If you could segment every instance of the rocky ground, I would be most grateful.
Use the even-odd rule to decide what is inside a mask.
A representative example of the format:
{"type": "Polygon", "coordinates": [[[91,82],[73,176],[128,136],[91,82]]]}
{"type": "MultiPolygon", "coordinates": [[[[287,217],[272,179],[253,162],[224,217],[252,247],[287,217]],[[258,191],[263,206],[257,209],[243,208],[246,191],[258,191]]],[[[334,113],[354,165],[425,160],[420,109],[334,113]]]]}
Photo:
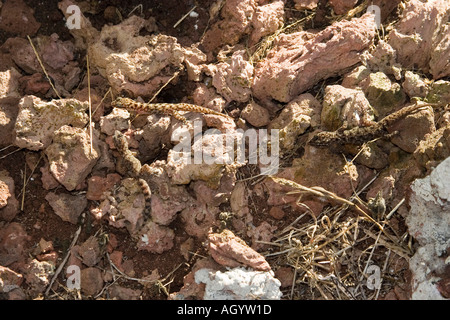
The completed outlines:
{"type": "Polygon", "coordinates": [[[447,0],[369,1],[377,14],[368,13],[369,0],[305,0],[131,1],[59,1],[5,0],[0,3],[0,299],[373,299],[450,298],[449,257],[450,253],[449,200],[450,113],[447,105],[450,100],[450,5],[447,0]],[[188,112],[184,123],[165,113],[145,115],[110,106],[117,95],[143,102],[190,103],[209,108],[230,117],[188,112]],[[269,164],[260,152],[253,162],[250,154],[257,142],[249,139],[245,163],[235,154],[213,148],[218,141],[268,128],[269,155],[279,149],[277,170],[265,174],[269,164]],[[386,135],[353,143],[309,144],[316,132],[360,132],[399,110],[416,103],[430,104],[398,119],[382,130],[386,135]],[[181,143],[171,137],[203,133],[202,139],[192,141],[192,150],[202,150],[204,162],[187,164],[177,161],[181,143]],[[80,27],[67,28],[77,21],[80,27]]]}

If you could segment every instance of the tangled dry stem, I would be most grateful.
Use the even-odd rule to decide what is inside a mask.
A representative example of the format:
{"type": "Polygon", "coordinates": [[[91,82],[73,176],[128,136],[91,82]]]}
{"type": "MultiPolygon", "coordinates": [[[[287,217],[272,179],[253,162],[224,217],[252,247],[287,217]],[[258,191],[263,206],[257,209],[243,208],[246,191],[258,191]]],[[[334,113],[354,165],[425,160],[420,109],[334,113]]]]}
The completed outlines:
{"type": "Polygon", "coordinates": [[[285,298],[292,299],[336,299],[340,300],[357,299],[377,299],[381,291],[386,292],[396,284],[397,278],[388,273],[388,261],[392,254],[408,259],[412,254],[406,243],[389,227],[389,219],[403,202],[398,205],[380,222],[361,214],[356,208],[362,209],[351,201],[340,197],[320,187],[309,188],[286,179],[271,177],[276,182],[282,185],[292,187],[295,192],[302,194],[308,193],[317,197],[336,201],[338,205],[329,207],[316,217],[308,207],[299,201],[298,204],[306,208],[306,212],[298,217],[289,225],[275,235],[275,240],[270,243],[272,250],[264,254],[272,266],[289,266],[295,271],[292,286],[285,294],[285,298]],[[367,284],[369,280],[368,267],[374,263],[381,271],[381,286],[373,290],[367,284]],[[356,211],[359,215],[351,214],[351,210],[356,211]],[[309,213],[310,219],[305,222],[307,218],[309,213]]]}

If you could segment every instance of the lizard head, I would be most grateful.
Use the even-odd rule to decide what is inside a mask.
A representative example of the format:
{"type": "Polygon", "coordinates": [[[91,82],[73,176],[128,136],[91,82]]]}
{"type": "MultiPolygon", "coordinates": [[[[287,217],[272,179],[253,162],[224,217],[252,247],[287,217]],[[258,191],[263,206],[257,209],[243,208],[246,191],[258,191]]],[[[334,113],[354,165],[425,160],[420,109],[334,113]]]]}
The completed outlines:
{"type": "Polygon", "coordinates": [[[111,103],[112,106],[118,108],[125,108],[127,104],[129,104],[132,100],[128,98],[118,97],[111,103]]]}

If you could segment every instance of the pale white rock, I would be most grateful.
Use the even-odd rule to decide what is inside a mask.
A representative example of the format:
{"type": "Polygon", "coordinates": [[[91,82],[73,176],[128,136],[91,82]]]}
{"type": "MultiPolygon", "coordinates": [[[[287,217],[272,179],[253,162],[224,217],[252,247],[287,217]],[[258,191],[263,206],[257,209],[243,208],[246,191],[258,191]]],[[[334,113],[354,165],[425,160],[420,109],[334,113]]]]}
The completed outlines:
{"type": "Polygon", "coordinates": [[[303,134],[310,126],[317,126],[320,118],[320,111],[322,107],[317,99],[309,93],[300,95],[291,101],[281,112],[278,117],[273,120],[269,125],[268,130],[279,130],[280,145],[282,152],[286,151],[287,152],[294,149],[296,145],[296,141],[299,135],[303,134]]]}
{"type": "Polygon", "coordinates": [[[75,99],[67,99],[53,100],[49,102],[44,101],[37,97],[33,96],[24,96],[19,103],[19,111],[13,131],[15,145],[22,148],[26,148],[35,151],[45,149],[51,142],[55,131],[65,125],[69,125],[80,128],[85,126],[89,119],[87,113],[85,112],[88,108],[88,103],[79,101],[75,99]]]}
{"type": "Polygon", "coordinates": [[[13,100],[11,101],[16,101],[20,98],[19,87],[19,79],[22,75],[14,68],[4,71],[0,72],[0,99],[1,103],[13,100]]]}
{"type": "Polygon", "coordinates": [[[444,271],[446,264],[443,256],[450,246],[450,217],[449,213],[450,209],[450,157],[442,162],[432,171],[430,175],[422,179],[417,179],[411,184],[412,193],[409,202],[411,209],[406,219],[406,223],[408,226],[409,232],[418,242],[420,246],[413,257],[411,258],[410,267],[413,276],[412,281],[412,299],[435,299],[439,297],[435,284],[437,281],[436,275],[444,271]]]}
{"type": "Polygon", "coordinates": [[[229,61],[206,65],[204,69],[205,73],[212,76],[212,85],[216,88],[217,92],[229,102],[232,101],[245,102],[249,100],[251,92],[251,85],[254,69],[251,63],[245,58],[246,52],[243,50],[239,50],[234,52],[229,61]]]}
{"type": "Polygon", "coordinates": [[[410,97],[418,97],[425,98],[430,90],[430,86],[426,83],[424,78],[417,74],[411,71],[406,71],[405,74],[405,79],[403,83],[402,82],[402,87],[406,94],[410,97]]]}
{"type": "Polygon", "coordinates": [[[130,114],[127,110],[119,108],[114,108],[110,114],[101,117],[100,122],[101,133],[102,132],[108,135],[113,135],[116,130],[120,131],[130,129],[130,114]]]}
{"type": "Polygon", "coordinates": [[[93,67],[97,67],[101,75],[107,78],[111,86],[117,93],[126,90],[136,96],[148,96],[157,89],[160,83],[165,83],[173,74],[160,75],[163,69],[172,66],[176,68],[180,68],[184,58],[184,55],[181,47],[177,42],[176,38],[161,34],[148,36],[140,36],[139,31],[145,26],[146,20],[136,16],[131,16],[120,24],[111,26],[104,26],[99,36],[98,40],[91,44],[89,48],[90,61],[93,67]]]}
{"type": "Polygon", "coordinates": [[[88,176],[100,157],[100,151],[94,139],[92,147],[91,147],[89,135],[87,131],[80,128],[75,128],[66,125],[55,131],[52,144],[45,149],[45,153],[49,161],[49,170],[58,182],[65,186],[67,190],[72,191],[88,176]]]}
{"type": "Polygon", "coordinates": [[[215,271],[205,268],[198,270],[195,274],[195,283],[206,283],[205,292],[203,298],[205,300],[279,300],[282,295],[280,290],[281,282],[273,276],[273,272],[254,271],[254,270],[241,267],[236,267],[225,272],[215,271]]]}
{"type": "Polygon", "coordinates": [[[333,131],[338,129],[345,122],[349,128],[369,125],[373,124],[374,118],[374,112],[363,91],[356,89],[349,89],[339,85],[330,85],[325,88],[325,92],[323,106],[321,114],[321,125],[328,130],[333,131]]]}

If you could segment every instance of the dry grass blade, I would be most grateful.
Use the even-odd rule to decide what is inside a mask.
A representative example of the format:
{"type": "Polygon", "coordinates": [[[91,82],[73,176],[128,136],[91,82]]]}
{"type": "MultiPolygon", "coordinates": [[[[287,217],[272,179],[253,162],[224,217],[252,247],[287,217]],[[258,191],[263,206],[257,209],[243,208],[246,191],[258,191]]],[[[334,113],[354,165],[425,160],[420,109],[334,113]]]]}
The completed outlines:
{"type": "MultiPolygon", "coordinates": [[[[122,272],[116,265],[112,262],[108,253],[106,253],[106,254],[108,261],[115,271],[116,270],[120,275],[120,276],[128,280],[135,281],[139,282],[139,283],[144,285],[149,284],[155,284],[167,297],[169,296],[169,292],[166,287],[172,282],[172,280],[168,280],[183,264],[178,265],[162,279],[157,279],[153,280],[138,278],[131,277],[122,272]],[[165,284],[163,283],[166,282],[165,284]]],[[[113,273],[113,277],[115,278],[115,276],[113,273]]]]}
{"type": "Polygon", "coordinates": [[[179,69],[178,71],[176,71],[168,81],[160,88],[158,90],[152,97],[148,102],[149,103],[151,103],[159,94],[169,83],[179,75],[180,71],[179,69]]]}
{"type": "MultiPolygon", "coordinates": [[[[306,193],[339,204],[335,207],[327,208],[317,217],[310,212],[310,220],[307,213],[302,214],[280,232],[276,234],[276,239],[271,243],[271,251],[264,255],[271,265],[292,267],[294,276],[293,285],[286,293],[286,297],[293,299],[368,299],[376,299],[379,295],[382,288],[372,291],[368,285],[367,265],[375,263],[387,271],[389,261],[382,252],[395,253],[400,257],[407,258],[410,252],[399,244],[400,238],[388,234],[384,228],[388,223],[386,219],[382,224],[364,215],[349,214],[348,209],[356,209],[357,205],[321,187],[307,187],[283,178],[271,177],[276,183],[293,188],[292,194],[296,193],[300,194],[298,205],[302,194],[306,193]]],[[[393,280],[383,280],[383,290],[387,291],[394,286],[393,280]]],[[[398,208],[402,202],[393,209],[398,208]]]]}
{"type": "MultiPolygon", "coordinates": [[[[5,158],[23,149],[21,148],[19,148],[15,150],[1,157],[0,156],[0,160],[5,158]]],[[[2,151],[8,148],[5,148],[0,151],[2,151]]]]}
{"type": "Polygon", "coordinates": [[[174,24],[173,28],[176,28],[183,20],[187,18],[191,13],[192,12],[196,9],[197,6],[195,4],[194,7],[191,9],[183,16],[174,24]]]}
{"type": "Polygon", "coordinates": [[[27,34],[27,37],[31,46],[40,65],[49,83],[59,99],[62,99],[52,82],[44,66],[30,37],[27,34]]]}
{"type": "Polygon", "coordinates": [[[90,76],[90,69],[89,58],[89,54],[87,54],[86,57],[87,70],[88,84],[88,95],[89,115],[89,126],[90,146],[90,151],[92,155],[93,153],[93,140],[92,121],[92,110],[91,95],[90,76]]]}
{"type": "Polygon", "coordinates": [[[383,227],[362,209],[357,205],[350,201],[338,196],[332,192],[328,191],[321,187],[306,187],[295,182],[287,179],[270,176],[276,183],[294,188],[302,192],[306,192],[318,197],[325,198],[331,200],[336,201],[342,204],[346,204],[355,209],[373,223],[377,225],[383,231],[383,227]]]}
{"type": "Polygon", "coordinates": [[[79,226],[79,227],[75,233],[75,234],[69,248],[68,249],[66,255],[63,260],[58,267],[53,276],[45,292],[44,296],[47,297],[52,287],[54,282],[64,267],[71,253],[71,250],[76,243],[81,232],[81,226],[79,226]]]}

